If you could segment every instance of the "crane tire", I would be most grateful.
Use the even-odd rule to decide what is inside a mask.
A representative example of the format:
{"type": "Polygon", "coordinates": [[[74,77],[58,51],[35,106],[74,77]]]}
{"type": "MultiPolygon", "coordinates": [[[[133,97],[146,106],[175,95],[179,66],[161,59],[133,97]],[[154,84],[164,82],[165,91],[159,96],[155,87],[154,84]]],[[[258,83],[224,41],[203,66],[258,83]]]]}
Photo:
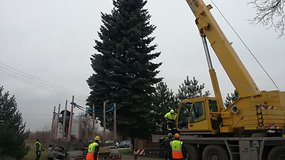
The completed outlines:
{"type": "Polygon", "coordinates": [[[229,160],[229,156],[227,152],[224,147],[223,147],[219,145],[209,145],[207,146],[206,146],[203,152],[202,159],[205,160],[229,160]]]}
{"type": "Polygon", "coordinates": [[[196,146],[192,145],[188,145],[190,144],[186,145],[185,146],[188,156],[188,160],[201,160],[201,152],[196,146]]]}
{"type": "Polygon", "coordinates": [[[271,150],[268,155],[268,160],[284,160],[285,158],[285,146],[277,146],[272,149],[271,150]]]}

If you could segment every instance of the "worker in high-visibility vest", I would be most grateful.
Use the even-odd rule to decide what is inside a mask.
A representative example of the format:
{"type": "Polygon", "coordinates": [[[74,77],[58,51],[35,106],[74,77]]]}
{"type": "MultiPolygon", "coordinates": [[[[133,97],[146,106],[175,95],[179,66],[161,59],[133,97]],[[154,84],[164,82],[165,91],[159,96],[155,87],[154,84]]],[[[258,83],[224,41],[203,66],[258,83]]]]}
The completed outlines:
{"type": "Polygon", "coordinates": [[[176,116],[176,114],[174,110],[172,109],[171,108],[170,112],[166,113],[164,116],[164,117],[166,120],[167,126],[167,130],[173,134],[176,132],[175,122],[177,114],[176,116]]]}
{"type": "Polygon", "coordinates": [[[36,156],[35,160],[39,160],[41,156],[41,153],[43,150],[42,144],[40,142],[38,138],[37,137],[35,144],[35,152],[36,156]]]}
{"type": "Polygon", "coordinates": [[[180,160],[187,159],[187,152],[185,147],[182,141],[178,140],[180,139],[180,136],[177,132],[174,136],[174,140],[170,142],[171,149],[172,159],[173,160],[180,160]]]}
{"type": "Polygon", "coordinates": [[[89,143],[87,155],[86,156],[86,160],[99,160],[98,156],[99,150],[100,137],[98,136],[96,136],[94,140],[94,143],[93,141],[90,145],[89,143]]]}

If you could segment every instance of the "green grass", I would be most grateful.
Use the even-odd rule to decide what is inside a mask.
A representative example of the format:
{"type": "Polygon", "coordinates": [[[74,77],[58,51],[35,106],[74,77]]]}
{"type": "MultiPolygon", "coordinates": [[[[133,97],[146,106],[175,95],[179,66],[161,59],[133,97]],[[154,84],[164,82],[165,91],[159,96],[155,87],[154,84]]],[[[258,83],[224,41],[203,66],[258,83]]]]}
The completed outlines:
{"type": "MultiPolygon", "coordinates": [[[[27,154],[22,160],[34,160],[36,156],[35,155],[35,146],[32,144],[30,144],[31,147],[28,153],[27,154]]],[[[39,159],[43,160],[47,160],[47,150],[43,151],[41,154],[41,158],[39,159]]]]}
{"type": "MultiPolygon", "coordinates": [[[[31,150],[30,150],[27,155],[22,159],[25,160],[34,160],[36,156],[35,157],[35,152],[34,152],[31,150]]],[[[43,151],[41,155],[41,158],[39,159],[43,160],[47,160],[47,151],[43,151]]]]}
{"type": "Polygon", "coordinates": [[[131,155],[133,154],[133,151],[129,148],[118,148],[118,150],[120,154],[131,155]]]}

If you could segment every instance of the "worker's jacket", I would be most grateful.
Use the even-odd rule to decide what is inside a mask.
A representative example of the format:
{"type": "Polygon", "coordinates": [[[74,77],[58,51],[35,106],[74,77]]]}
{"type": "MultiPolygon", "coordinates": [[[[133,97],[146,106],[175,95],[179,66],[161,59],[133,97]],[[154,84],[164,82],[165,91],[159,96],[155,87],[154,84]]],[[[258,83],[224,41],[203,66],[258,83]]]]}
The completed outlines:
{"type": "Polygon", "coordinates": [[[88,152],[86,156],[86,160],[95,160],[94,153],[97,155],[96,159],[99,160],[98,158],[98,154],[96,153],[95,152],[95,148],[99,147],[99,144],[95,142],[94,142],[90,144],[89,144],[88,148],[88,152]]]}
{"type": "Polygon", "coordinates": [[[40,142],[36,141],[35,146],[35,151],[37,152],[41,152],[42,150],[42,144],[40,142]]]}
{"type": "Polygon", "coordinates": [[[161,143],[162,144],[160,144],[164,151],[165,157],[170,158],[171,158],[171,148],[170,143],[172,140],[173,139],[168,137],[164,139],[161,143]]]}
{"type": "Polygon", "coordinates": [[[170,142],[170,144],[172,152],[172,158],[175,159],[182,159],[184,158],[183,154],[182,149],[183,142],[179,140],[174,140],[170,142]]]}
{"type": "Polygon", "coordinates": [[[166,120],[171,120],[175,121],[176,117],[176,116],[175,112],[174,114],[172,114],[169,112],[165,114],[164,118],[168,119],[166,120]]]}
{"type": "Polygon", "coordinates": [[[176,116],[175,112],[174,114],[172,114],[169,112],[167,113],[166,113],[164,117],[167,121],[167,128],[168,130],[172,130],[176,129],[175,124],[176,116]]]}

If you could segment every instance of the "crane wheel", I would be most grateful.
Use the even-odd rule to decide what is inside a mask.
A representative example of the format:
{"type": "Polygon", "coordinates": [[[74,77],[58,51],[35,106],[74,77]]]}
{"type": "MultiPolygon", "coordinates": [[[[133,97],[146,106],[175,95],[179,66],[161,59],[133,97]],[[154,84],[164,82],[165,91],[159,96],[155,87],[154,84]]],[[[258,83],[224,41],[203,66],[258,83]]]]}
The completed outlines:
{"type": "Polygon", "coordinates": [[[202,159],[205,160],[229,160],[229,156],[226,150],[222,146],[218,145],[210,145],[206,146],[203,152],[202,159]]]}
{"type": "Polygon", "coordinates": [[[201,160],[201,152],[196,146],[192,145],[185,145],[186,150],[188,155],[188,160],[201,160]]]}
{"type": "Polygon", "coordinates": [[[284,153],[285,149],[285,146],[276,146],[278,147],[274,147],[269,153],[268,156],[268,160],[285,160],[285,151],[284,153]]]}

